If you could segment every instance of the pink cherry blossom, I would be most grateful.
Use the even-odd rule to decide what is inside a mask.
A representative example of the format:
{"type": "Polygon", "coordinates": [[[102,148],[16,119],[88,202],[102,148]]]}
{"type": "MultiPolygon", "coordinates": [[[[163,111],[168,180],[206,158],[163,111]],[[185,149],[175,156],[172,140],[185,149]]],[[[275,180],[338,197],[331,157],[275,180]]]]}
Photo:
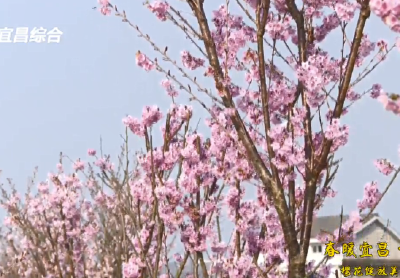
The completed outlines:
{"type": "Polygon", "coordinates": [[[85,163],[82,161],[79,160],[75,162],[74,161],[73,168],[78,171],[79,169],[80,171],[84,170],[85,166],[85,163]]]}
{"type": "Polygon", "coordinates": [[[169,8],[169,4],[167,2],[163,1],[157,1],[153,1],[150,5],[149,3],[148,6],[149,10],[156,14],[157,18],[161,20],[162,21],[166,21],[167,19],[167,13],[169,8]]]}
{"type": "Polygon", "coordinates": [[[379,159],[374,162],[374,163],[376,167],[379,171],[385,175],[389,175],[395,171],[395,166],[390,162],[386,159],[379,159]]]}
{"type": "Polygon", "coordinates": [[[165,88],[169,96],[173,97],[177,97],[178,96],[178,92],[176,90],[174,86],[171,82],[170,80],[166,79],[164,80],[162,80],[161,84],[163,88],[165,88]]]}
{"type": "Polygon", "coordinates": [[[100,6],[100,12],[104,15],[109,15],[111,14],[111,10],[110,7],[112,7],[109,1],[107,0],[98,0],[98,2],[100,6]]]}
{"type": "Polygon", "coordinates": [[[374,207],[380,199],[382,195],[379,190],[376,182],[372,182],[365,185],[364,194],[362,201],[358,200],[357,205],[360,210],[363,210],[368,208],[370,209],[374,208],[374,207]]]}
{"type": "Polygon", "coordinates": [[[153,70],[155,67],[153,63],[154,62],[151,62],[147,56],[139,51],[136,55],[136,61],[137,65],[141,67],[147,71],[153,70]]]}
{"type": "Polygon", "coordinates": [[[88,153],[89,156],[95,156],[96,154],[96,150],[92,149],[88,149],[87,153],[88,153]]]}
{"type": "Polygon", "coordinates": [[[182,61],[183,65],[187,68],[191,70],[194,70],[200,67],[204,66],[204,59],[197,58],[192,56],[188,51],[184,51],[181,53],[182,61]]]}

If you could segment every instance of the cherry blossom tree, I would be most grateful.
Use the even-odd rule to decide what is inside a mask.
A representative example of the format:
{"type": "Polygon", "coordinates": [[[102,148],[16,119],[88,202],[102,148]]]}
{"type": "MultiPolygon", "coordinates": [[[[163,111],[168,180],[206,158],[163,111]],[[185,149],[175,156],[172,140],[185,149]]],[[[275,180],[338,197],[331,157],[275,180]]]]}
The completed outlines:
{"type": "MultiPolygon", "coordinates": [[[[28,192],[23,199],[12,186],[11,194],[4,188],[2,203],[7,211],[3,243],[8,254],[2,270],[6,277],[164,277],[182,277],[188,263],[193,265],[189,277],[278,277],[303,278],[315,273],[326,278],[332,271],[327,258],[320,262],[307,262],[313,219],[327,198],[334,198],[336,194],[332,184],[341,164],[336,152],[347,143],[350,129],[340,121],[355,102],[368,95],[382,103],[385,109],[396,115],[400,115],[400,96],[385,92],[381,84],[376,84],[366,91],[357,93],[356,88],[371,72],[385,61],[393,49],[400,48],[400,42],[371,41],[364,30],[370,16],[378,16],[394,32],[400,32],[400,2],[393,0],[334,0],[296,2],[292,0],[249,0],[221,1],[221,6],[211,14],[207,14],[204,0],[190,0],[173,2],[157,1],[143,4],[164,24],[170,23],[181,30],[195,51],[183,50],[179,62],[171,58],[169,48],[159,46],[121,10],[107,0],[99,0],[100,13],[119,17],[155,49],[153,53],[136,52],[136,62],[139,67],[162,76],[161,85],[171,99],[171,108],[164,113],[156,106],[145,106],[141,118],[127,117],[122,120],[128,130],[117,168],[111,162],[111,158],[89,150],[88,155],[96,158],[92,164],[74,160],[71,175],[63,170],[63,155],[57,173],[50,174],[48,180],[37,185],[37,193],[28,192]],[[202,135],[193,122],[195,111],[188,103],[178,103],[179,97],[185,94],[209,114],[205,124],[211,136],[202,135]],[[132,163],[129,157],[127,136],[131,134],[143,139],[145,150],[136,153],[132,163]],[[342,32],[342,40],[335,46],[340,56],[325,50],[322,44],[334,30],[342,32]],[[229,220],[234,226],[230,239],[222,237],[221,219],[229,220]],[[257,193],[254,199],[246,201],[245,194],[251,187],[257,193]],[[156,145],[157,127],[161,128],[161,143],[156,145]],[[213,82],[213,89],[207,89],[204,80],[213,82]],[[235,81],[238,74],[245,78],[241,84],[235,81]],[[186,17],[189,11],[194,17],[186,17]]],[[[340,244],[353,238],[355,232],[375,209],[397,177],[400,167],[385,159],[377,159],[375,165],[381,173],[392,178],[382,192],[376,182],[367,183],[357,210],[332,234],[320,234],[321,240],[330,240],[340,244]]]]}

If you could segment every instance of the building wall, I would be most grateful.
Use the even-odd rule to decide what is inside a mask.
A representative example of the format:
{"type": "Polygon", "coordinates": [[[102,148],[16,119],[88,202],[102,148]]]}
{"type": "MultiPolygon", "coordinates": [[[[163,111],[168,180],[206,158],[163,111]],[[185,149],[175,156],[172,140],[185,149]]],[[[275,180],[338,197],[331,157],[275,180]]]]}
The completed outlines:
{"type": "Polygon", "coordinates": [[[358,247],[363,244],[364,241],[368,243],[374,247],[370,251],[374,258],[379,258],[378,253],[377,255],[378,245],[376,245],[380,242],[387,242],[387,248],[389,251],[388,259],[400,259],[400,252],[397,247],[400,247],[400,243],[390,231],[383,224],[376,220],[375,222],[366,227],[357,234],[357,237],[354,243],[355,245],[355,252],[357,256],[361,255],[362,253],[358,247]]]}
{"type": "MultiPolygon", "coordinates": [[[[307,262],[309,262],[314,261],[315,265],[317,265],[324,259],[325,255],[325,242],[321,242],[316,239],[312,238],[311,240],[310,238],[310,245],[307,258],[307,262]]],[[[335,270],[338,269],[340,274],[340,270],[339,268],[342,263],[342,254],[337,254],[336,256],[330,259],[329,258],[328,264],[330,264],[333,266],[331,275],[328,277],[323,277],[326,278],[335,278],[335,270]]],[[[288,266],[283,264],[279,267],[281,271],[286,271],[288,266]]]]}
{"type": "MultiPolygon", "coordinates": [[[[400,252],[397,247],[400,247],[400,242],[395,235],[390,232],[384,224],[377,220],[367,226],[357,234],[354,244],[355,245],[354,250],[357,257],[361,254],[359,247],[365,241],[373,247],[370,252],[373,256],[372,259],[390,260],[387,265],[389,266],[394,263],[395,265],[400,264],[400,252]],[[378,248],[377,243],[386,241],[389,252],[388,257],[379,257],[377,253],[378,248]]],[[[308,262],[313,261],[317,264],[325,258],[325,242],[320,242],[316,239],[311,239],[307,259],[308,262]]],[[[349,259],[349,257],[343,257],[342,250],[338,250],[340,253],[329,259],[327,263],[333,266],[331,276],[323,278],[335,278],[335,270],[339,270],[339,277],[343,278],[341,271],[342,262],[344,258],[349,259]]],[[[287,270],[287,265],[281,265],[280,268],[283,272],[287,270]]],[[[264,259],[260,258],[259,262],[261,263],[264,259]]],[[[369,276],[357,276],[360,277],[371,277],[369,276]]],[[[390,267],[388,267],[389,271],[390,273],[390,267]]],[[[400,272],[400,266],[398,270],[400,272]]]]}
{"type": "MultiPolygon", "coordinates": [[[[366,227],[358,233],[354,242],[354,250],[357,257],[361,254],[359,247],[365,241],[374,247],[372,248],[370,253],[373,255],[372,259],[379,259],[400,260],[400,252],[397,247],[400,247],[400,242],[383,224],[378,221],[375,221],[366,227]],[[378,248],[377,243],[386,241],[389,252],[388,258],[379,257],[377,253],[378,248]]],[[[320,242],[316,239],[311,239],[307,260],[308,262],[313,261],[317,264],[325,258],[325,242],[320,242]]],[[[335,278],[335,270],[339,270],[339,277],[343,277],[341,274],[341,269],[343,257],[342,250],[337,250],[341,252],[330,259],[329,259],[327,263],[332,265],[332,272],[330,276],[325,278],[335,278]]],[[[286,270],[287,266],[283,265],[281,269],[286,270]]],[[[357,276],[360,277],[368,277],[366,276],[357,276]]],[[[400,274],[400,267],[399,272],[400,274]]]]}
{"type": "MultiPolygon", "coordinates": [[[[319,242],[319,241],[315,239],[311,239],[307,259],[309,262],[314,260],[316,265],[317,264],[322,261],[325,257],[325,242],[319,242]],[[318,247],[319,246],[323,247],[322,248],[322,252],[319,252],[318,247]],[[318,248],[314,248],[315,245],[318,248]]],[[[340,267],[342,263],[343,256],[340,252],[340,254],[336,254],[333,258],[330,258],[326,263],[332,265],[332,270],[331,274],[328,278],[335,278],[335,270],[338,269],[340,274],[340,267]]]]}
{"type": "MultiPolygon", "coordinates": [[[[370,260],[373,262],[367,264],[372,265],[376,267],[386,265],[387,270],[389,273],[392,265],[393,264],[397,265],[400,259],[400,252],[398,249],[400,246],[400,242],[395,235],[394,236],[384,224],[378,221],[375,221],[366,227],[358,233],[355,241],[354,242],[355,246],[354,251],[358,258],[358,262],[353,264],[359,266],[363,266],[359,264],[364,260],[370,260]],[[359,247],[364,243],[362,242],[366,242],[373,247],[370,249],[370,253],[373,256],[369,258],[368,257],[360,258],[362,252],[359,247]],[[378,254],[378,244],[383,242],[387,243],[387,250],[389,250],[389,255],[386,257],[380,257],[378,254]],[[374,260],[379,261],[379,263],[373,263],[374,260]]],[[[348,261],[356,259],[352,256],[348,261]]],[[[357,276],[360,277],[371,277],[369,276],[357,276]]]]}

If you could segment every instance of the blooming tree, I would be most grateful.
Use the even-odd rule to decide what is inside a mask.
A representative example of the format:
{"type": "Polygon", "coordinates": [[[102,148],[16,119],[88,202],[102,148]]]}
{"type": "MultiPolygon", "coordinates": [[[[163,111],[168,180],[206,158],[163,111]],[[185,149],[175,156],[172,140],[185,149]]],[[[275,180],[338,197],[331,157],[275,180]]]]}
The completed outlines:
{"type": "MultiPolygon", "coordinates": [[[[161,85],[171,99],[171,107],[165,114],[156,106],[145,106],[141,118],[127,117],[122,121],[130,132],[143,139],[145,150],[137,153],[135,165],[129,162],[128,144],[126,140],[117,168],[111,164],[110,158],[89,150],[88,155],[96,157],[95,163],[73,162],[74,172],[67,174],[60,161],[58,173],[49,174],[48,180],[37,185],[37,193],[28,192],[23,200],[12,187],[11,194],[4,189],[2,203],[8,212],[3,242],[8,253],[1,271],[10,277],[144,277],[183,277],[186,264],[193,264],[189,277],[277,277],[304,278],[315,272],[325,277],[331,273],[328,260],[311,263],[307,261],[313,219],[327,198],[334,198],[337,192],[331,187],[341,161],[334,154],[348,142],[349,127],[340,123],[341,119],[356,101],[367,95],[380,101],[389,112],[400,115],[400,96],[386,93],[379,83],[362,93],[356,91],[357,86],[374,69],[386,60],[397,42],[370,41],[364,29],[372,13],[379,17],[393,32],[400,32],[400,2],[393,0],[329,0],[319,1],[305,0],[300,3],[290,0],[246,0],[226,1],[209,16],[205,11],[206,0],[188,0],[174,4],[158,0],[144,5],[163,22],[170,22],[182,31],[196,51],[182,51],[180,63],[171,58],[169,49],[158,46],[118,8],[107,0],[99,0],[101,14],[119,16],[155,49],[155,53],[136,53],[137,66],[162,74],[161,85]],[[202,136],[193,124],[194,109],[187,104],[176,102],[181,94],[186,94],[209,114],[205,122],[211,136],[202,136]],[[343,39],[337,45],[341,55],[335,55],[323,49],[323,43],[334,30],[341,32],[343,39]],[[231,238],[222,238],[221,219],[229,220],[234,226],[231,238]],[[200,81],[199,73],[214,83],[214,89],[206,89],[200,81]],[[162,142],[158,145],[153,138],[157,126],[161,126],[162,142]],[[256,196],[253,200],[245,200],[246,191],[255,188],[256,196]],[[187,19],[180,9],[191,12],[196,20],[187,19]],[[238,73],[244,75],[243,85],[234,82],[238,73]],[[355,28],[349,28],[351,21],[356,21],[355,28]],[[234,6],[241,14],[231,13],[234,6]],[[181,73],[181,79],[172,72],[181,73]]],[[[378,171],[393,178],[382,193],[375,181],[366,185],[363,198],[358,201],[358,210],[333,234],[320,234],[321,238],[341,243],[350,240],[368,215],[372,213],[397,176],[400,168],[387,160],[379,158],[375,163],[378,171]]]]}

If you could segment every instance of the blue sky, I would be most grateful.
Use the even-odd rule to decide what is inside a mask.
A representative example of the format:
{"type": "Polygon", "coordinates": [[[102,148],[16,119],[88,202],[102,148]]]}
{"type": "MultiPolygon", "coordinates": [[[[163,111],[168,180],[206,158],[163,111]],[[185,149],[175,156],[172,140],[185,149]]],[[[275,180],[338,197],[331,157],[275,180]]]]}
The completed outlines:
{"type": "MultiPolygon", "coordinates": [[[[6,0],[0,6],[0,28],[32,27],[59,28],[63,33],[61,44],[0,44],[0,50],[2,62],[0,66],[0,129],[0,167],[3,171],[2,180],[8,177],[13,178],[19,190],[24,190],[35,166],[39,166],[39,177],[44,179],[48,171],[54,170],[60,151],[73,158],[86,158],[86,149],[98,148],[101,135],[105,152],[114,155],[118,154],[121,142],[120,134],[125,130],[120,120],[127,114],[139,116],[144,105],[157,104],[163,108],[169,107],[169,101],[159,84],[163,76],[155,73],[146,73],[135,65],[135,54],[138,50],[151,53],[151,49],[145,41],[137,37],[133,30],[116,17],[104,17],[91,8],[96,5],[96,1],[38,1],[6,0]]],[[[382,190],[386,180],[374,168],[372,159],[385,157],[398,163],[397,151],[400,141],[400,118],[386,112],[380,104],[367,97],[355,105],[344,121],[350,125],[350,142],[340,153],[344,160],[334,186],[339,192],[338,196],[324,207],[322,214],[338,214],[342,205],[347,213],[356,208],[356,199],[362,198],[364,183],[373,180],[379,180],[382,190]]],[[[125,9],[129,19],[136,23],[162,46],[167,43],[171,53],[177,54],[189,44],[178,30],[169,24],[162,24],[138,1],[119,0],[117,4],[120,9],[125,9]]],[[[388,60],[364,81],[363,89],[374,83],[382,83],[389,92],[400,92],[397,72],[400,61],[400,53],[394,51],[388,60]]],[[[377,210],[385,219],[389,218],[396,229],[400,231],[400,221],[397,216],[397,207],[400,190],[398,180],[377,210]]],[[[366,25],[373,39],[382,38],[394,43],[394,35],[378,19],[373,19],[366,25]]],[[[197,116],[206,117],[204,111],[197,110],[197,116]]],[[[134,141],[138,148],[142,146],[140,141],[134,141]]]]}

